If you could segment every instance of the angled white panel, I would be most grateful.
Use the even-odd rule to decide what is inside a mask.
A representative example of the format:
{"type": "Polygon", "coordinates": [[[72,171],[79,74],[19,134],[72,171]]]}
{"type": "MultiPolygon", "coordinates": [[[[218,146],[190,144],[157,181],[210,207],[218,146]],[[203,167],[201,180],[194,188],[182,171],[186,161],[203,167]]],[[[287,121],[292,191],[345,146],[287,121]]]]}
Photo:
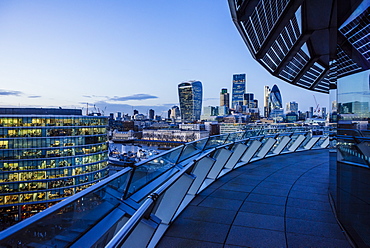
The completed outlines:
{"type": "Polygon", "coordinates": [[[262,143],[260,141],[256,140],[254,140],[248,148],[246,152],[244,154],[241,159],[241,161],[248,163],[252,158],[257,151],[261,145],[262,143]]]}
{"type": "Polygon", "coordinates": [[[154,214],[163,221],[161,223],[169,224],[176,211],[180,205],[191,185],[195,177],[187,174],[183,174],[178,180],[167,189],[162,197],[158,199],[157,205],[154,214]]]}
{"type": "Polygon", "coordinates": [[[320,147],[323,148],[327,148],[329,146],[329,142],[330,138],[328,136],[323,143],[322,143],[320,147]]]}
{"type": "Polygon", "coordinates": [[[272,138],[269,138],[265,143],[257,155],[258,157],[263,158],[266,156],[266,155],[270,150],[273,146],[275,144],[276,140],[272,138]]]}
{"type": "Polygon", "coordinates": [[[230,157],[232,153],[232,152],[224,148],[222,148],[218,150],[217,154],[214,158],[216,159],[216,161],[210,171],[207,177],[207,178],[215,180],[219,174],[222,169],[225,165],[227,161],[230,157]]]}
{"type": "Polygon", "coordinates": [[[280,141],[279,145],[274,149],[273,153],[276,154],[280,154],[282,150],[286,147],[286,145],[290,142],[291,138],[287,136],[284,136],[280,141]]]}
{"type": "Polygon", "coordinates": [[[295,152],[297,149],[302,143],[305,139],[305,136],[303,135],[299,135],[295,141],[289,148],[288,150],[292,152],[295,152]]]}
{"type": "Polygon", "coordinates": [[[196,178],[190,188],[188,192],[188,194],[190,194],[195,195],[201,186],[211,168],[215,162],[216,160],[212,158],[207,157],[203,157],[202,159],[196,162],[194,169],[192,173],[192,174],[196,176],[196,178]]]}
{"type": "Polygon", "coordinates": [[[147,247],[147,246],[158,226],[159,225],[152,225],[155,224],[151,222],[144,219],[135,227],[135,228],[123,245],[120,247],[127,248],[136,248],[147,247]]]}
{"type": "Polygon", "coordinates": [[[237,144],[233,152],[233,153],[230,158],[227,162],[224,168],[227,169],[233,169],[244,153],[247,149],[248,147],[246,145],[242,144],[237,144]]]}
{"type": "Polygon", "coordinates": [[[312,148],[316,143],[317,142],[319,141],[320,137],[312,137],[308,143],[304,146],[305,147],[303,148],[308,150],[312,148]]]}

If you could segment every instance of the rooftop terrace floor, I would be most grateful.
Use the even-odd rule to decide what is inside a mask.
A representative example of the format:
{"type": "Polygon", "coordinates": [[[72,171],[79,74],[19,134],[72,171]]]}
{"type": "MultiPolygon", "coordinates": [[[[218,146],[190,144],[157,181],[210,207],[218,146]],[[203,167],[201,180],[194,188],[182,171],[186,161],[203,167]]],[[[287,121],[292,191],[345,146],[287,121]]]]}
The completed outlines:
{"type": "Polygon", "coordinates": [[[159,243],[157,247],[210,247],[214,248],[223,247],[233,248],[242,247],[351,247],[335,218],[329,202],[328,192],[329,174],[329,149],[321,149],[282,155],[260,160],[246,165],[233,171],[219,179],[198,195],[174,222],[167,231],[159,243]]]}

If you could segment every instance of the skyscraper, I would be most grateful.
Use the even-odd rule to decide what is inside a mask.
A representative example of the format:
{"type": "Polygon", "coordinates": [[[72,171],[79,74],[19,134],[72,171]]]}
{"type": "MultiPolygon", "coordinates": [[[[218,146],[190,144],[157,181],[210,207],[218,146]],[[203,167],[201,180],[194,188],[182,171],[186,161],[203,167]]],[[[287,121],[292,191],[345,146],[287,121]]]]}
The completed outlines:
{"type": "Polygon", "coordinates": [[[271,91],[269,87],[270,86],[264,86],[264,117],[269,117],[269,99],[270,91],[271,91]]]}
{"type": "Polygon", "coordinates": [[[202,83],[199,81],[191,81],[183,82],[178,85],[178,89],[179,99],[180,105],[181,119],[183,123],[190,123],[195,121],[200,120],[201,111],[202,105],[202,83]]]}
{"type": "Polygon", "coordinates": [[[153,109],[149,109],[149,119],[152,120],[154,119],[155,111],[153,109]]]}
{"type": "Polygon", "coordinates": [[[233,77],[232,96],[232,108],[236,108],[236,105],[240,105],[241,106],[243,105],[244,95],[246,88],[246,74],[234,74],[233,77]]]}
{"type": "Polygon", "coordinates": [[[223,88],[220,93],[220,106],[226,106],[228,109],[230,106],[230,104],[229,93],[228,93],[226,88],[223,88]]]}
{"type": "Polygon", "coordinates": [[[270,94],[269,95],[269,112],[272,113],[270,112],[274,110],[281,109],[283,106],[283,101],[281,97],[280,91],[276,84],[272,87],[270,94]]]}

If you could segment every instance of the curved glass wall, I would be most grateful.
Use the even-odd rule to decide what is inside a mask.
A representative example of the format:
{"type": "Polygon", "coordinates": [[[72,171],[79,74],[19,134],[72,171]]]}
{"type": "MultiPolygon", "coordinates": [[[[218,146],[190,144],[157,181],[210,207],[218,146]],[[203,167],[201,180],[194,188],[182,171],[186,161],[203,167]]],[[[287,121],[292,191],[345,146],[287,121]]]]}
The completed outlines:
{"type": "Polygon", "coordinates": [[[2,227],[28,217],[67,197],[76,193],[92,185],[108,176],[108,152],[106,131],[107,117],[87,116],[11,116],[0,116],[0,217],[3,221],[2,227]]]}

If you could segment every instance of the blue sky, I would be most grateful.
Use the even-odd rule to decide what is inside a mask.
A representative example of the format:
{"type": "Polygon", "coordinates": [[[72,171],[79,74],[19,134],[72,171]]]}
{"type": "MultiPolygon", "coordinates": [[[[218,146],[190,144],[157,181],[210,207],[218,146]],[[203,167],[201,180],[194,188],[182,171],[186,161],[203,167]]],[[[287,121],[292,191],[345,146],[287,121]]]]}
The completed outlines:
{"type": "Polygon", "coordinates": [[[328,106],[328,95],[315,93],[292,86],[272,76],[253,60],[231,20],[227,0],[148,1],[117,1],[27,1],[0,1],[0,107],[49,107],[82,108],[86,111],[87,102],[92,109],[94,105],[106,113],[119,111],[131,114],[133,109],[145,112],[152,107],[159,115],[174,105],[178,105],[177,84],[187,80],[200,80],[203,84],[203,106],[215,106],[219,104],[219,93],[222,87],[231,91],[232,74],[237,73],[247,73],[247,92],[253,92],[260,103],[261,111],[263,106],[263,86],[277,84],[281,92],[284,104],[289,101],[298,101],[301,111],[315,105],[313,93],[321,106],[328,106]]]}

